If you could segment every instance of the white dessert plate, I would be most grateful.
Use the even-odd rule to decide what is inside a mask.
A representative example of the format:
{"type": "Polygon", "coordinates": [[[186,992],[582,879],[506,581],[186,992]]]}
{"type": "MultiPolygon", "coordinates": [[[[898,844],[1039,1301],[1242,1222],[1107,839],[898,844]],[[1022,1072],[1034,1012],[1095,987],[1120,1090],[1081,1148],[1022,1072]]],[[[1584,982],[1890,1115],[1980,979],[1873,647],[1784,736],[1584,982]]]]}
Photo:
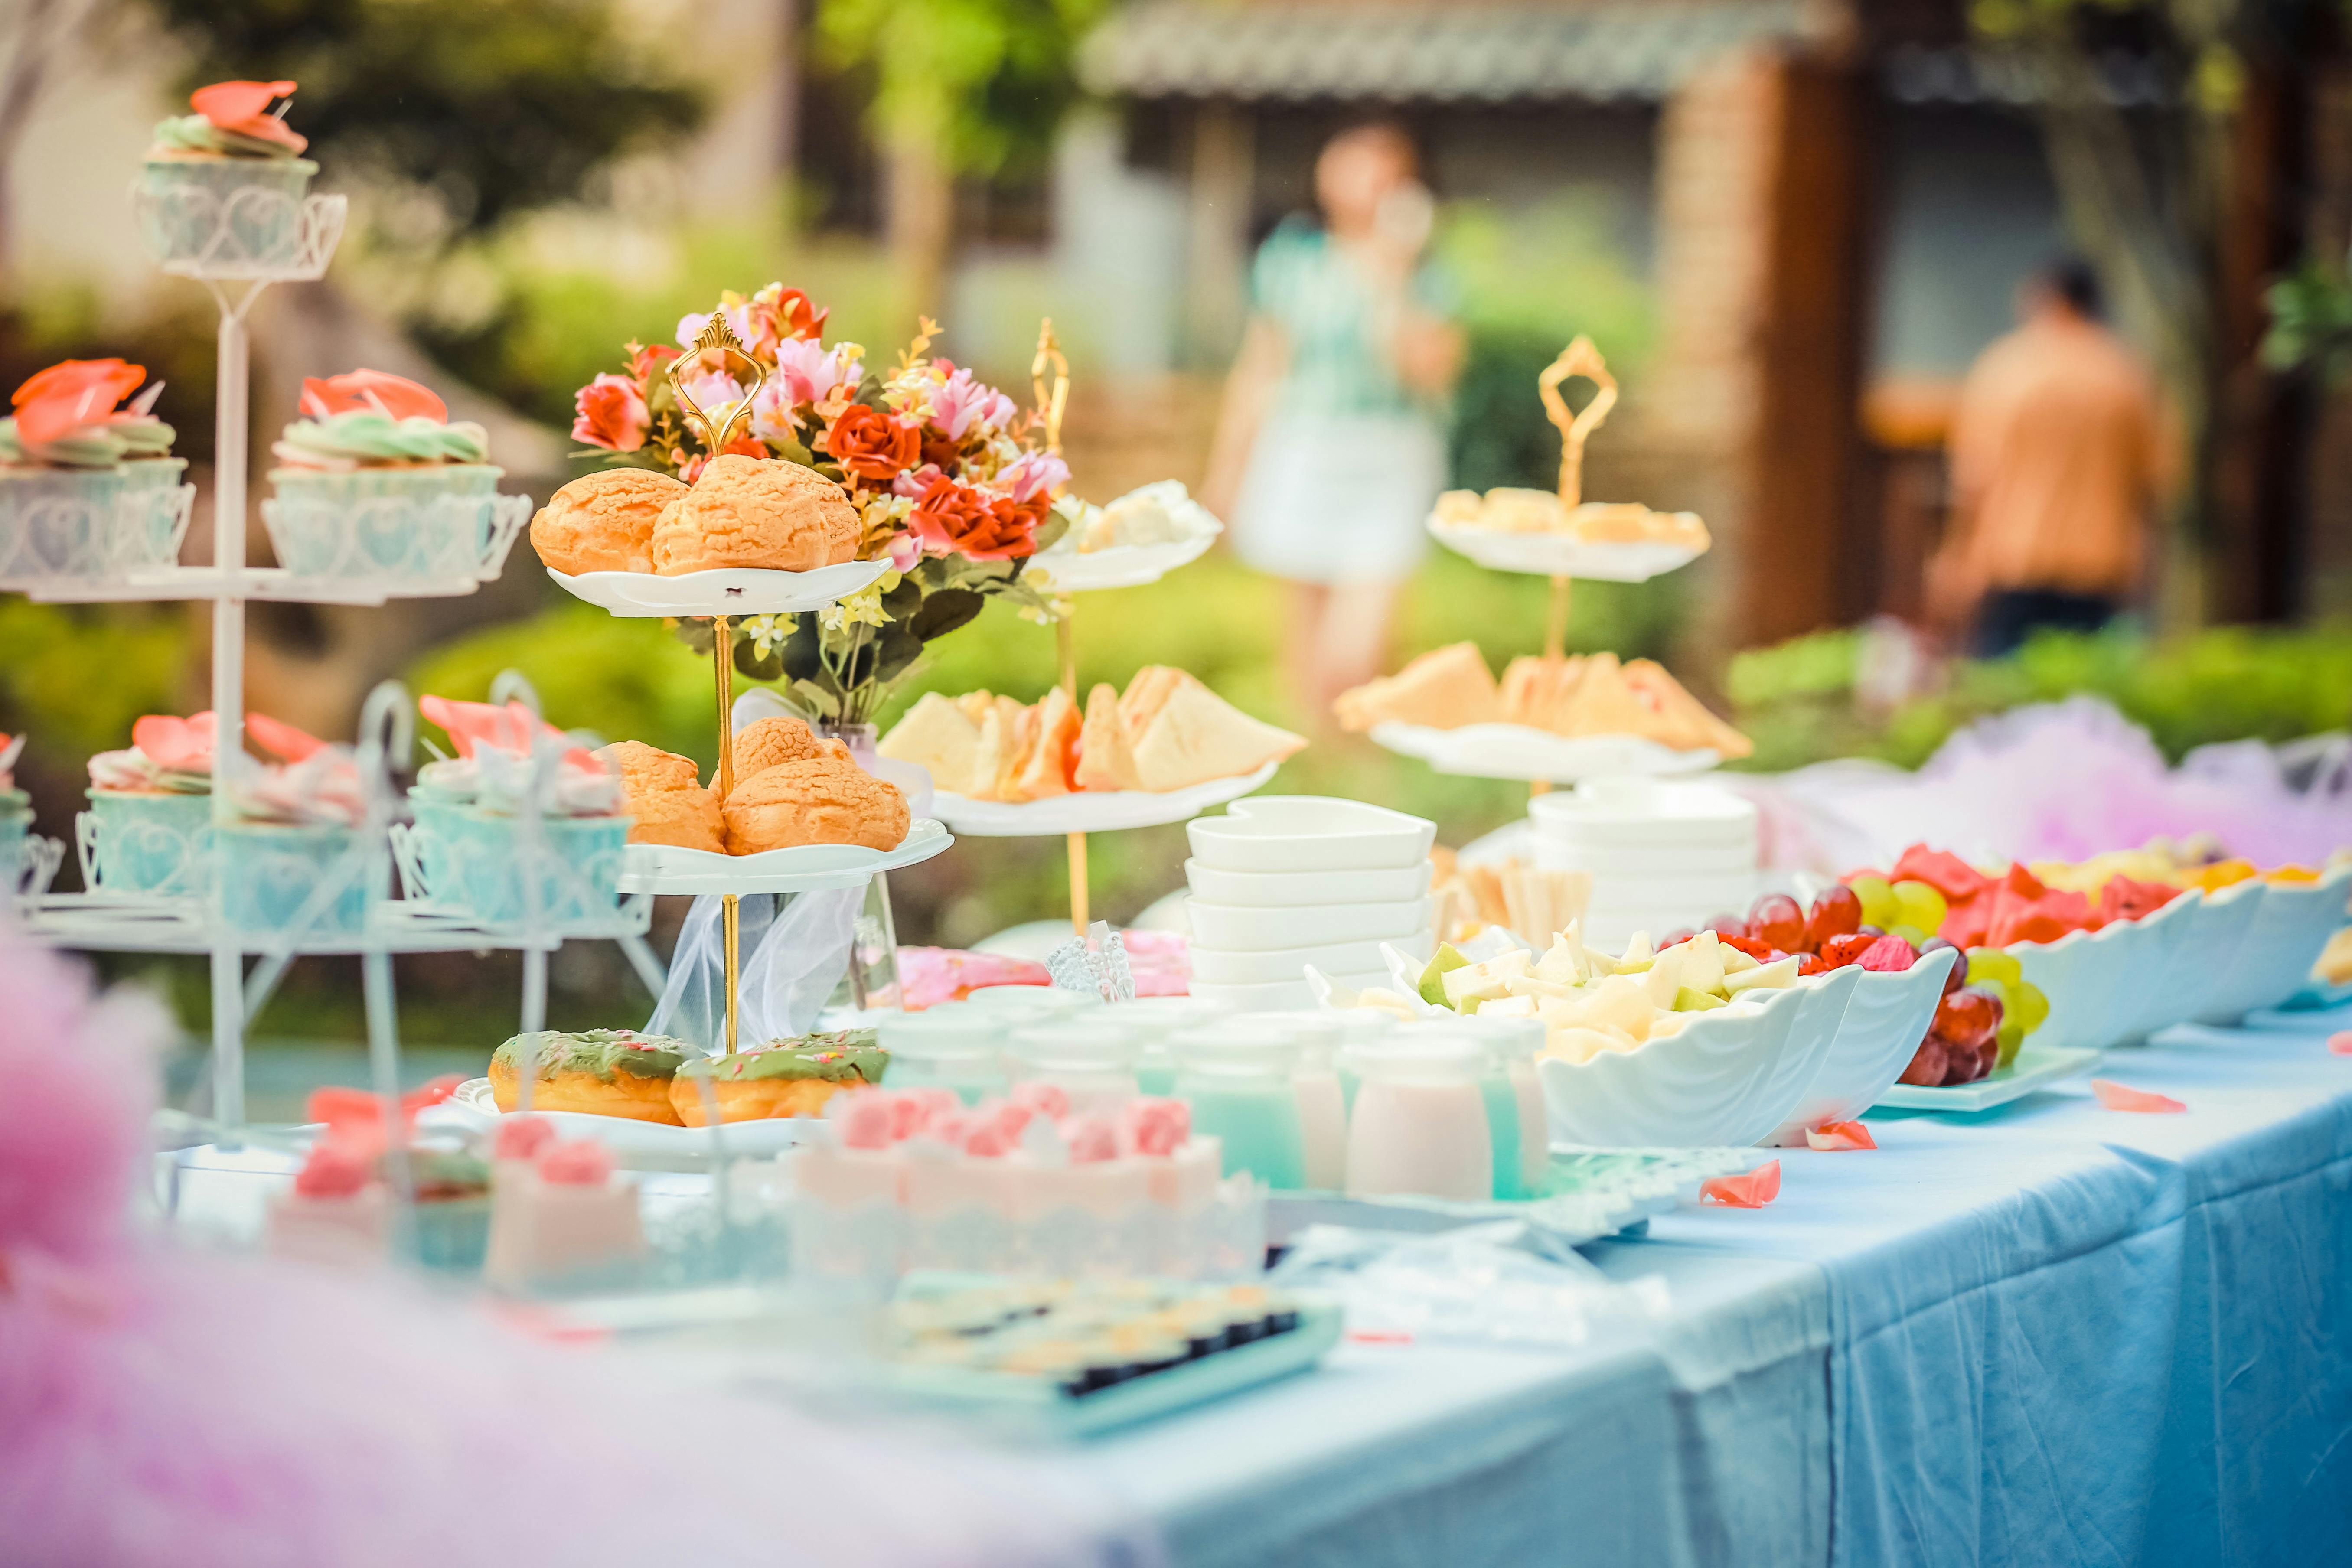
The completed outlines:
{"type": "Polygon", "coordinates": [[[1939,949],[1901,973],[1870,972],[1853,965],[1856,977],[1832,1041],[1818,1065],[1812,1081],[1796,1107],[1765,1142],[1779,1147],[1805,1147],[1807,1130],[1859,1117],[1880,1100],[1912,1060],[1931,1023],[1956,953],[1939,949]]]}
{"type": "Polygon", "coordinates": [[[2103,1055],[2096,1049],[2071,1047],[2036,1047],[2029,1037],[2011,1065],[1970,1084],[1937,1088],[1895,1083],[1880,1095],[1875,1104],[1883,1108],[1974,1113],[2012,1101],[2046,1086],[2091,1069],[2103,1055]]]}
{"type": "Polygon", "coordinates": [[[1212,531],[1192,538],[1136,545],[1118,545],[1088,552],[1062,545],[1032,557],[1029,572],[1044,572],[1048,578],[1047,593],[1076,593],[1145,585],[1199,558],[1213,545],[1217,534],[1212,531]]]}
{"type": "Polygon", "coordinates": [[[953,836],[936,819],[915,819],[906,837],[891,851],[880,851],[855,845],[806,845],[736,856],[672,846],[632,844],[625,847],[619,887],[624,893],[682,894],[786,892],[861,886],[872,875],[928,860],[952,846],[953,836]]]}
{"type": "Polygon", "coordinates": [[[1191,979],[1224,986],[1303,983],[1305,969],[1310,965],[1327,974],[1341,976],[1369,973],[1383,968],[1382,948],[1391,948],[1423,964],[1435,949],[1434,932],[1425,928],[1402,937],[1281,948],[1223,950],[1203,947],[1197,940],[1188,943],[1187,957],[1191,979]]]}
{"type": "Polygon", "coordinates": [[[1194,860],[1212,868],[1256,873],[1412,868],[1427,861],[1435,829],[1433,822],[1362,802],[1333,797],[1287,795],[1237,802],[1222,816],[1192,821],[1186,828],[1194,860]]]}
{"type": "Polygon", "coordinates": [[[1703,772],[1722,761],[1714,749],[1680,751],[1633,734],[1568,738],[1525,724],[1479,723],[1449,730],[1388,721],[1372,726],[1369,738],[1385,749],[1425,762],[1438,772],[1465,776],[1554,782],[1632,775],[1662,776],[1703,772]]]}
{"type": "MultiPolygon", "coordinates": [[[[617,1155],[656,1156],[670,1160],[708,1158],[714,1151],[710,1131],[572,1111],[532,1112],[546,1117],[562,1138],[594,1138],[617,1155]]],[[[719,1131],[723,1147],[730,1156],[768,1157],[803,1141],[819,1119],[814,1117],[765,1119],[726,1123],[719,1131]]],[[[419,1113],[420,1125],[431,1127],[436,1121],[453,1123],[471,1131],[488,1129],[501,1117],[488,1079],[480,1077],[460,1085],[449,1100],[419,1113]]]]}
{"type": "Polygon", "coordinates": [[[944,791],[934,794],[932,810],[953,832],[976,837],[1049,837],[1075,833],[1112,831],[1183,822],[1213,806],[1223,805],[1265,785],[1280,764],[1270,762],[1253,772],[1169,792],[1129,791],[1085,791],[1028,802],[979,801],[944,791]]]}
{"type": "MultiPolygon", "coordinates": [[[[1287,1011],[1313,1010],[1322,1005],[1317,990],[1303,976],[1299,981],[1244,984],[1227,984],[1194,980],[1189,984],[1189,995],[1239,1012],[1287,1011]]],[[[1385,975],[1368,973],[1350,976],[1331,976],[1329,980],[1349,988],[1351,993],[1384,984],[1385,975]]]]}
{"type": "Polygon", "coordinates": [[[1196,894],[1185,905],[1192,947],[1241,951],[1413,939],[1434,926],[1434,900],[1425,896],[1395,902],[1358,902],[1270,909],[1210,903],[1196,894]]]}
{"type": "Polygon", "coordinates": [[[549,569],[549,575],[569,593],[622,617],[694,617],[771,615],[820,609],[867,586],[891,568],[887,559],[842,563],[802,573],[753,569],[718,569],[672,575],[615,571],[593,572],[572,575],[549,569]]]}
{"type": "Polygon", "coordinates": [[[1685,565],[1704,552],[1681,544],[1652,541],[1591,542],[1556,532],[1506,531],[1442,523],[1432,518],[1426,525],[1430,535],[1440,542],[1489,569],[1533,574],[1558,575],[1625,583],[1639,583],[1685,565]]]}
{"type": "Polygon", "coordinates": [[[1183,867],[1192,897],[1220,905],[1257,910],[1285,910],[1348,903],[1391,903],[1420,899],[1430,890],[1434,866],[1425,859],[1417,866],[1358,871],[1253,872],[1221,869],[1190,858],[1183,867]]]}

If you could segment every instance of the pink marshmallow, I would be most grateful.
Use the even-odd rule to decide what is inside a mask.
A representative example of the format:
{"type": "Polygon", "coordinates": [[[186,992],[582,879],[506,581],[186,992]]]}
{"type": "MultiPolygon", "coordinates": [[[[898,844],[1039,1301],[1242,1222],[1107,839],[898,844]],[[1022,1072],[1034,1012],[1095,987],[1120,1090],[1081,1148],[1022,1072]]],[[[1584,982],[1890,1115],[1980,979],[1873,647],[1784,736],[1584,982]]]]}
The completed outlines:
{"type": "Polygon", "coordinates": [[[1190,1138],[1189,1106],[1179,1100],[1139,1096],[1123,1107],[1122,1130],[1128,1142],[1138,1153],[1152,1156],[1168,1156],[1181,1147],[1190,1138]]]}
{"type": "Polygon", "coordinates": [[[493,1157],[499,1160],[536,1158],[541,1151],[559,1138],[554,1125],[542,1117],[532,1115],[512,1115],[500,1119],[493,1143],[493,1157]]]}
{"type": "Polygon", "coordinates": [[[1066,1093],[1059,1085],[1034,1081],[1015,1085],[1007,1097],[1012,1103],[1057,1121],[1070,1114],[1070,1102],[1066,1093]]]}
{"type": "Polygon", "coordinates": [[[844,1147],[871,1150],[886,1149],[892,1143],[899,1112],[893,1097],[879,1089],[866,1089],[838,1096],[827,1110],[844,1147]]]}
{"type": "Polygon", "coordinates": [[[970,1157],[1001,1159],[1010,1152],[1013,1142],[1005,1134],[1001,1125],[993,1121],[981,1121],[968,1129],[962,1140],[962,1151],[970,1157]]]}
{"type": "Polygon", "coordinates": [[[591,1139],[572,1141],[557,1141],[539,1157],[538,1169],[541,1180],[554,1185],[600,1185],[609,1179],[614,1170],[614,1158],[602,1143],[591,1139]]]}
{"type": "Polygon", "coordinates": [[[1118,1157],[1118,1138],[1116,1131],[1108,1121],[1096,1117],[1078,1117],[1061,1121],[1059,1128],[1073,1164],[1094,1163],[1112,1161],[1118,1157]]]}

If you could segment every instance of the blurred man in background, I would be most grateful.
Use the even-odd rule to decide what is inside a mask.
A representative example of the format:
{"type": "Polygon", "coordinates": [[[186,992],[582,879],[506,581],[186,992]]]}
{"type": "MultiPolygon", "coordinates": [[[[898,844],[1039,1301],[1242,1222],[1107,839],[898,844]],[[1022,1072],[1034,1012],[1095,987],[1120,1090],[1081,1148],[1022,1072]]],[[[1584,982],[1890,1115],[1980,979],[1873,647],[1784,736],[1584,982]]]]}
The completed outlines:
{"type": "Polygon", "coordinates": [[[1948,446],[1954,492],[1953,525],[1929,568],[1927,600],[1931,616],[1955,636],[1973,623],[1975,653],[1995,658],[2013,651],[2036,629],[2096,630],[2105,625],[2142,584],[2148,553],[2148,518],[2165,477],[2165,447],[2152,377],[2139,359],[2101,322],[2099,286],[2086,263],[2066,258],[2030,279],[2019,293],[2022,325],[1985,350],[1963,385],[1948,446]]]}
{"type": "Polygon", "coordinates": [[[1337,692],[1381,673],[1398,589],[1423,555],[1425,515],[1444,484],[1446,461],[1441,407],[1463,361],[1463,335],[1447,319],[1444,286],[1422,257],[1432,231],[1433,200],[1417,179],[1414,146],[1398,126],[1374,122],[1336,135],[1318,157],[1315,184],[1322,226],[1293,215],[1262,246],[1252,271],[1252,317],[1227,387],[1203,491],[1204,503],[1228,520],[1242,560],[1294,585],[1284,631],[1290,690],[1310,721],[1325,721],[1337,692]]]}

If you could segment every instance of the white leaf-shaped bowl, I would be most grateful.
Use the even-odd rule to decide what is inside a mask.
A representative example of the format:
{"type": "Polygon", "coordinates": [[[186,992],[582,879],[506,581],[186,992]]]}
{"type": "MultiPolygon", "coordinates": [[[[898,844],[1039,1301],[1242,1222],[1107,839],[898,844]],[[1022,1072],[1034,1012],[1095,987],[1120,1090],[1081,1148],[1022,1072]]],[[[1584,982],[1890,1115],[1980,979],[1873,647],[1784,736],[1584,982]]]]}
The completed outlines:
{"type": "Polygon", "coordinates": [[[1553,1142],[1596,1147],[1737,1147],[1756,1143],[1775,1131],[1794,1111],[1834,1037],[1854,981],[1840,970],[1770,992],[1761,999],[1695,1016],[1676,1034],[1629,1052],[1604,1051],[1580,1064],[1547,1057],[1539,1064],[1553,1142]]]}
{"type": "Polygon", "coordinates": [[[2137,1042],[2190,1016],[2183,1007],[2196,994],[2200,954],[2193,948],[2207,904],[2202,889],[2189,889],[2152,913],[2125,924],[2129,961],[2125,980],[2114,999],[2105,1031],[2107,1045],[2137,1042]]]}
{"type": "Polygon", "coordinates": [[[1780,1147],[1803,1146],[1806,1131],[1828,1122],[1853,1120],[1866,1111],[1902,1076],[1929,1028],[1951,965],[1960,960],[1955,950],[1927,953],[1903,973],[1864,971],[1857,964],[1831,973],[1856,975],[1834,1037],[1799,1104],[1767,1142],[1780,1147]]]}
{"type": "Polygon", "coordinates": [[[2263,901],[2263,883],[2254,879],[2211,892],[2195,889],[2170,902],[2158,916],[2172,916],[2181,930],[2171,961],[2163,970],[2147,977],[2142,994],[2144,1005],[2133,1019],[2134,1032],[2126,1038],[2140,1037],[2196,1016],[2221,994],[2263,901]]]}
{"type": "Polygon", "coordinates": [[[2347,923],[2347,883],[2352,883],[2352,867],[2337,868],[2315,883],[2262,882],[2259,902],[2247,925],[2244,940],[2203,1003],[2190,1016],[2200,1022],[2232,1023],[2248,1012],[2282,1004],[2307,984],[2312,969],[2331,936],[2347,923]]]}
{"type": "Polygon", "coordinates": [[[2076,930],[2051,942],[2013,942],[2006,950],[2019,961],[2023,979],[2042,991],[2049,1004],[2049,1017],[2029,1038],[2042,1047],[2101,1048],[2123,1037],[2117,1026],[2129,988],[2147,973],[2142,960],[2149,951],[2140,921],[2118,921],[2095,931],[2076,930]]]}

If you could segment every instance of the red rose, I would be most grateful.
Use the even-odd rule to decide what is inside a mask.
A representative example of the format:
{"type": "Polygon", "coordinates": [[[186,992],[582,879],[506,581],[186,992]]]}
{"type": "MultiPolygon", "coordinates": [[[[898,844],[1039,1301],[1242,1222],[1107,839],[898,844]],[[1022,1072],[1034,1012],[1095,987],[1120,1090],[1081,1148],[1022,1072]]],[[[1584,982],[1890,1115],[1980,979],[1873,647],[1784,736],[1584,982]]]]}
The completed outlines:
{"type": "Polygon", "coordinates": [[[625,346],[631,357],[632,373],[640,384],[641,390],[650,384],[654,375],[665,372],[669,363],[678,358],[682,351],[666,344],[641,345],[633,342],[625,346]]]}
{"type": "Polygon", "coordinates": [[[835,421],[825,435],[825,450],[852,476],[886,481],[914,464],[919,454],[919,432],[899,423],[887,412],[853,405],[835,421]]]}
{"type": "Polygon", "coordinates": [[[803,292],[796,289],[785,289],[775,302],[774,312],[780,329],[779,335],[811,341],[819,339],[829,314],[829,308],[817,309],[803,292]]]}
{"type": "Polygon", "coordinates": [[[1034,533],[1039,516],[1034,510],[1003,498],[992,498],[945,477],[933,481],[924,492],[909,519],[909,531],[929,555],[960,553],[972,560],[1004,560],[1026,557],[1035,551],[1034,533]]]}
{"type": "Polygon", "coordinates": [[[601,374],[575,395],[576,419],[572,430],[574,440],[617,451],[635,451],[644,446],[650,416],[637,384],[623,376],[601,374]]]}

